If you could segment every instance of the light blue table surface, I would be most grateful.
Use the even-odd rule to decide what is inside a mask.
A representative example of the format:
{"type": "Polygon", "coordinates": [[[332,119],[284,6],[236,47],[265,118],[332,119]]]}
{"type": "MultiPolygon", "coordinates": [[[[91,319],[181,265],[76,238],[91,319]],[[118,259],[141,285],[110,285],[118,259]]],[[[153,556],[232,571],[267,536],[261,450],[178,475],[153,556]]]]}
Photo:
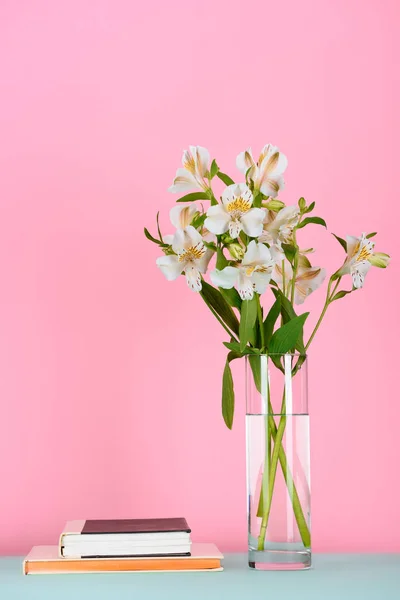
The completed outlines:
{"type": "Polygon", "coordinates": [[[294,572],[258,572],[248,568],[246,554],[228,554],[224,560],[224,571],[211,573],[129,573],[107,574],[47,575],[23,576],[22,571],[22,557],[0,557],[0,600],[67,600],[94,599],[98,600],[113,599],[117,600],[134,599],[152,600],[165,599],[199,599],[212,600],[217,599],[272,600],[400,600],[400,554],[357,554],[318,554],[313,556],[313,567],[310,571],[294,572]]]}

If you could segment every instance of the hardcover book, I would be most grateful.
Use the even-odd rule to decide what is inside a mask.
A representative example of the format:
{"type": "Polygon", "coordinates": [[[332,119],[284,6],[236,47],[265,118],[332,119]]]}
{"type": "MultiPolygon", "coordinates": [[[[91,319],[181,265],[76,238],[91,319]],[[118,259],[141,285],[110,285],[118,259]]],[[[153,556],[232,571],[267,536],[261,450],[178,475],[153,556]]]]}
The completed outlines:
{"type": "Polygon", "coordinates": [[[163,519],[89,520],[71,521],[67,523],[60,537],[60,556],[70,558],[120,556],[181,556],[190,555],[191,548],[190,529],[185,518],[165,518],[163,519]]]}
{"type": "Polygon", "coordinates": [[[32,574],[86,573],[106,572],[125,572],[134,571],[138,572],[151,571],[222,571],[221,561],[223,556],[214,544],[200,543],[193,543],[191,556],[175,557],[166,556],[160,557],[127,557],[95,558],[60,558],[57,546],[34,546],[23,562],[23,571],[25,575],[32,574]]]}

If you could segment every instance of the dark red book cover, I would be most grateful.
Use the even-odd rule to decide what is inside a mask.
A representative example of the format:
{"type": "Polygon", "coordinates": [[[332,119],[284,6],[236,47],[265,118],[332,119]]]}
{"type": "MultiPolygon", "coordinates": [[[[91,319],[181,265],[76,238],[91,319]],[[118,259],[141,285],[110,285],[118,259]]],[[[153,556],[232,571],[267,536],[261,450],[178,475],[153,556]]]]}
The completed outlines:
{"type": "Polygon", "coordinates": [[[185,518],[155,518],[151,519],[128,519],[106,520],[86,520],[81,534],[102,534],[137,533],[185,532],[190,533],[191,531],[185,518]]]}

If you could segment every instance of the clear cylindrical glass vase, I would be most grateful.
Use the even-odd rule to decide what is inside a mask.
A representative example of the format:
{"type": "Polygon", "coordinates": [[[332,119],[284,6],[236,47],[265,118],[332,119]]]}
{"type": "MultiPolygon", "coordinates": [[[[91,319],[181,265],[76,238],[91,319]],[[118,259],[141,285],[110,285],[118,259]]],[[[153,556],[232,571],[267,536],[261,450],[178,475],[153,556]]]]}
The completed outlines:
{"type": "Polygon", "coordinates": [[[250,355],[246,356],[246,410],[248,525],[248,558],[250,567],[261,570],[297,570],[311,568],[310,504],[310,465],[307,360],[306,355],[292,354],[250,355]]]}

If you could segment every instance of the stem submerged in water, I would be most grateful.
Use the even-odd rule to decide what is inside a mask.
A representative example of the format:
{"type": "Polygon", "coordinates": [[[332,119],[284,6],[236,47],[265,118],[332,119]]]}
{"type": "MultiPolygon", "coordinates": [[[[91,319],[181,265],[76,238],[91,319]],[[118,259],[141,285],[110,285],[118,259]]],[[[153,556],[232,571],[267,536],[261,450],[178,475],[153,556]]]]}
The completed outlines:
{"type": "MultiPolygon", "coordinates": [[[[290,498],[293,506],[293,510],[300,534],[303,544],[308,549],[311,544],[311,539],[310,532],[301,505],[297,490],[290,470],[287,463],[287,459],[285,451],[282,445],[282,441],[286,425],[286,415],[281,416],[278,428],[277,429],[272,413],[265,416],[268,419],[271,436],[274,441],[274,448],[271,459],[270,469],[268,473],[268,498],[265,493],[263,498],[267,498],[265,508],[263,507],[263,515],[258,542],[258,550],[263,550],[271,507],[278,461],[279,460],[288,491],[291,490],[290,498]]],[[[268,409],[272,410],[271,404],[268,409]]]]}

